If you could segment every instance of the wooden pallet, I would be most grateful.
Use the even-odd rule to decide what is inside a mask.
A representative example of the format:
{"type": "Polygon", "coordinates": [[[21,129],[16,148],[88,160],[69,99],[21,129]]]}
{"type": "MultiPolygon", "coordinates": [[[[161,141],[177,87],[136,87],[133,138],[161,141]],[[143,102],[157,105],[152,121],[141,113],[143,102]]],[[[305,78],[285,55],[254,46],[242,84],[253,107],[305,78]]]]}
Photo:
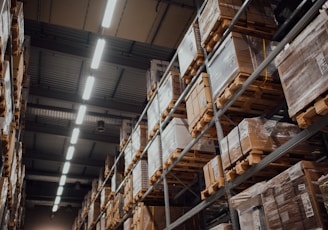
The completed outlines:
{"type": "MultiPolygon", "coordinates": [[[[191,131],[191,136],[194,138],[196,138],[202,130],[204,130],[213,117],[213,109],[211,108],[207,108],[201,116],[200,118],[195,124],[191,131]]],[[[215,127],[213,128],[215,129],[210,129],[206,134],[206,136],[214,137],[214,139],[217,135],[217,133],[215,127]]]]}
{"type": "MultiPolygon", "coordinates": [[[[297,114],[293,119],[296,120],[300,128],[307,128],[322,116],[328,114],[328,91],[327,94],[324,96],[316,99],[314,103],[307,107],[302,111],[297,114]]],[[[328,129],[327,126],[326,129],[328,129]]]]}
{"type": "Polygon", "coordinates": [[[121,143],[120,144],[119,151],[121,152],[124,148],[127,143],[127,139],[122,139],[121,143]]]}
{"type": "Polygon", "coordinates": [[[201,192],[201,199],[204,200],[206,199],[220,189],[220,188],[224,187],[225,183],[224,178],[222,177],[220,177],[218,181],[217,181],[201,192]]]}
{"type": "Polygon", "coordinates": [[[157,122],[153,128],[148,134],[148,141],[152,139],[155,135],[155,134],[159,128],[159,122],[157,122]]]}
{"type": "MultiPolygon", "coordinates": [[[[201,153],[196,151],[190,150],[191,151],[187,152],[184,156],[177,164],[174,168],[173,171],[190,173],[197,173],[202,171],[203,170],[203,166],[207,163],[213,158],[213,154],[205,153],[201,153]]],[[[180,155],[183,150],[181,149],[176,149],[168,158],[163,164],[163,169],[168,169],[175,161],[180,155]]]]}
{"type": "MultiPolygon", "coordinates": [[[[238,97],[234,104],[230,106],[228,110],[231,111],[250,114],[255,115],[260,115],[265,114],[270,111],[281,101],[283,97],[283,93],[282,88],[280,83],[276,83],[272,81],[268,80],[267,81],[261,80],[255,80],[246,90],[240,97],[238,97]]],[[[234,80],[216,100],[216,104],[219,109],[223,107],[228,100],[232,98],[236,91],[239,90],[250,75],[248,74],[240,73],[234,80]]]]}
{"type": "MultiPolygon", "coordinates": [[[[181,118],[185,118],[187,117],[186,110],[186,106],[184,102],[183,102],[179,104],[176,109],[172,115],[172,117],[181,118]]],[[[161,113],[161,121],[164,121],[169,114],[171,110],[174,106],[176,102],[176,100],[172,100],[166,109],[163,110],[165,111],[161,113]]]]}
{"type": "Polygon", "coordinates": [[[149,182],[151,184],[149,185],[153,185],[161,176],[163,172],[163,170],[161,166],[160,169],[156,170],[156,171],[151,177],[149,182]]]}
{"type": "Polygon", "coordinates": [[[147,100],[149,101],[156,90],[157,88],[157,82],[155,82],[152,86],[148,93],[147,94],[147,100]]]}
{"type": "MultiPolygon", "coordinates": [[[[272,35],[275,33],[276,29],[267,25],[256,22],[249,22],[251,21],[244,22],[240,20],[236,23],[238,24],[234,26],[233,31],[238,32],[244,34],[252,35],[258,37],[264,38],[271,39],[272,35]]],[[[221,39],[223,34],[230,24],[232,19],[230,18],[220,18],[215,24],[212,30],[209,34],[207,38],[202,44],[202,45],[206,50],[207,52],[211,52],[217,43],[221,39]]]]}
{"type": "Polygon", "coordinates": [[[185,73],[182,77],[183,81],[184,79],[185,84],[189,84],[191,80],[196,74],[199,68],[204,62],[204,55],[200,53],[198,53],[194,58],[192,62],[189,66],[185,73]]]}
{"type": "Polygon", "coordinates": [[[132,161],[127,167],[127,168],[124,172],[124,176],[127,176],[130,172],[132,169],[134,165],[134,164],[132,161]]]}

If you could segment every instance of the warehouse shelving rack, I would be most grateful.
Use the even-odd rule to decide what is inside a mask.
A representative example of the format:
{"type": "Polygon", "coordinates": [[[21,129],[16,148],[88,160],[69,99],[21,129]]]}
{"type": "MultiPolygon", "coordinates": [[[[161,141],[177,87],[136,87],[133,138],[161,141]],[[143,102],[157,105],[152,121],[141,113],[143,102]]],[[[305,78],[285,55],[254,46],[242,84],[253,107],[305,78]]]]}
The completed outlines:
{"type": "MultiPolygon", "coordinates": [[[[249,168],[244,174],[239,176],[230,182],[226,182],[225,187],[221,188],[214,194],[199,203],[189,211],[175,221],[171,223],[170,219],[169,198],[166,177],[184,156],[203,136],[209,129],[215,125],[217,129],[218,140],[224,137],[220,122],[220,118],[224,115],[227,110],[259,75],[274,59],[284,48],[286,44],[293,40],[297,35],[310,21],[326,1],[327,0],[317,0],[313,5],[284,38],[280,41],[276,47],[256,69],[246,81],[244,84],[221,109],[217,110],[213,102],[214,114],[212,119],[206,127],[201,131],[199,135],[190,142],[175,161],[169,166],[167,170],[164,170],[160,178],[147,190],[139,201],[143,201],[154,189],[162,180],[164,184],[164,196],[167,230],[172,229],[180,225],[190,218],[211,205],[220,198],[227,194],[229,198],[230,191],[264,168],[271,163],[283,156],[287,151],[295,146],[299,143],[308,139],[312,136],[320,131],[324,127],[328,125],[328,115],[323,116],[309,127],[303,130],[263,159],[257,164],[249,168]]],[[[235,16],[232,20],[230,25],[224,33],[221,41],[215,46],[213,51],[206,57],[205,64],[200,67],[196,76],[207,68],[208,61],[222,42],[228,35],[240,17],[252,0],[246,0],[235,16]]],[[[156,132],[154,137],[162,132],[162,127],[165,127],[169,122],[178,105],[183,102],[187,94],[196,81],[196,77],[194,77],[185,89],[164,121],[160,123],[160,128],[156,132]]],[[[100,194],[115,170],[118,163],[124,155],[125,146],[118,155],[110,172],[103,182],[100,189],[96,194],[96,199],[100,194]]],[[[144,109],[135,127],[139,124],[145,116],[150,105],[158,92],[158,88],[162,85],[165,79],[162,79],[150,100],[144,109]]],[[[230,211],[230,218],[234,229],[239,229],[238,218],[231,209],[230,211]]],[[[177,52],[176,52],[163,76],[166,76],[177,57],[177,52]]],[[[117,229],[131,214],[136,205],[135,203],[133,208],[123,217],[121,223],[114,229],[117,229]]],[[[147,144],[140,158],[141,160],[145,155],[154,138],[147,143],[147,144]]],[[[117,188],[115,194],[121,189],[126,179],[126,177],[117,188]]],[[[99,222],[105,211],[102,210],[95,223],[99,222]]],[[[323,143],[328,146],[327,140],[323,143]]],[[[306,1],[301,2],[299,7],[306,1]]],[[[109,207],[107,203],[105,210],[109,207]]],[[[295,11],[291,16],[296,15],[295,11]]],[[[78,228],[81,229],[84,223],[78,228]]],[[[132,138],[130,136],[128,141],[132,138]]]]}

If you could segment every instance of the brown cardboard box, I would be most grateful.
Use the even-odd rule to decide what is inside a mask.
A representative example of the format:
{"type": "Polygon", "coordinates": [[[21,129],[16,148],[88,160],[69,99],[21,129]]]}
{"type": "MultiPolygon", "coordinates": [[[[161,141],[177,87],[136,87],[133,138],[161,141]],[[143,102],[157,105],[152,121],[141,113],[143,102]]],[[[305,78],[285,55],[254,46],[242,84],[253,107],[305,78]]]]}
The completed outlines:
{"type": "Polygon", "coordinates": [[[320,190],[322,194],[322,196],[324,203],[327,213],[328,215],[328,173],[327,175],[323,176],[320,177],[318,181],[320,190]]]}
{"type": "Polygon", "coordinates": [[[269,229],[287,228],[290,229],[326,229],[328,222],[328,217],[325,211],[323,201],[318,198],[320,194],[319,186],[316,182],[320,176],[328,172],[328,164],[322,164],[306,161],[301,161],[287,170],[286,170],[266,183],[266,188],[262,194],[262,200],[266,218],[266,222],[269,229]]]}
{"type": "Polygon", "coordinates": [[[217,155],[203,167],[205,182],[206,188],[207,188],[213,184],[220,181],[223,185],[224,183],[224,177],[222,165],[221,156],[219,155],[217,155]]]}
{"type": "Polygon", "coordinates": [[[232,224],[224,223],[222,223],[216,226],[211,228],[210,230],[232,230],[232,224]]]}
{"type": "Polygon", "coordinates": [[[278,68],[279,73],[288,106],[288,110],[290,117],[295,118],[296,115],[322,94],[327,92],[328,86],[328,46],[327,42],[328,36],[328,31],[327,27],[328,15],[325,13],[320,13],[318,17],[304,29],[290,45],[276,57],[275,62],[278,68]]]}
{"type": "Polygon", "coordinates": [[[100,202],[95,201],[91,203],[90,208],[88,214],[88,227],[90,228],[91,225],[94,224],[100,214],[100,202]]]}

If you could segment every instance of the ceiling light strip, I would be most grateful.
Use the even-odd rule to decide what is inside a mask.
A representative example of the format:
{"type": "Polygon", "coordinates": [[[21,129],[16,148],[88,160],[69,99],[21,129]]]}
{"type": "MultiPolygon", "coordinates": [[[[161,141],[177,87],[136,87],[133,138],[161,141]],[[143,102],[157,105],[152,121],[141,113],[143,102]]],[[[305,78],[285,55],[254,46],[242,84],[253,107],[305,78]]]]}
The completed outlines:
{"type": "Polygon", "coordinates": [[[107,28],[109,28],[111,24],[112,19],[113,17],[116,4],[116,0],[108,0],[107,3],[104,15],[102,22],[102,27],[107,28]]]}

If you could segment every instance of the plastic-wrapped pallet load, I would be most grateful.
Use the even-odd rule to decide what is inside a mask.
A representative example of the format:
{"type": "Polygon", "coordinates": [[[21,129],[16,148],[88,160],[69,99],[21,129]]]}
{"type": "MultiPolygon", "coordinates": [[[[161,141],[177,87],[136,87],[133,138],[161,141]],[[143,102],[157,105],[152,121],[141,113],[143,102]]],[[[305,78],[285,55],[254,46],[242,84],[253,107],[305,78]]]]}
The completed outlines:
{"type": "MultiPolygon", "coordinates": [[[[328,82],[328,43],[327,45],[328,33],[327,26],[328,16],[326,12],[321,12],[295,39],[291,44],[276,57],[275,62],[278,68],[282,85],[285,95],[288,107],[288,111],[291,118],[297,118],[298,114],[304,110],[322,96],[327,98],[328,82]]],[[[309,117],[305,117],[302,119],[297,119],[300,127],[304,128],[311,124],[313,114],[309,117]]],[[[327,113],[319,110],[313,112],[315,114],[327,113]]],[[[318,109],[322,106],[318,105],[318,109]]]]}
{"type": "Polygon", "coordinates": [[[132,230],[132,226],[133,218],[127,218],[124,223],[123,226],[123,230],[132,230]]]}
{"type": "Polygon", "coordinates": [[[139,160],[134,169],[133,170],[133,197],[138,199],[140,195],[141,197],[145,191],[149,188],[148,171],[148,167],[147,160],[139,160]]]}
{"type": "Polygon", "coordinates": [[[1,62],[5,61],[4,60],[5,52],[7,45],[10,32],[11,20],[10,7],[11,9],[11,1],[9,0],[2,0],[0,3],[0,16],[1,14],[0,21],[1,26],[0,29],[0,33],[1,41],[0,48],[1,62]]]}
{"type": "Polygon", "coordinates": [[[181,77],[183,78],[186,83],[189,83],[190,79],[196,74],[197,70],[199,67],[203,62],[204,56],[200,43],[200,37],[198,25],[199,24],[195,23],[190,26],[178,48],[177,52],[178,54],[178,58],[181,77]]]}
{"type": "Polygon", "coordinates": [[[145,125],[139,124],[139,125],[135,127],[132,133],[132,150],[133,158],[134,158],[143,151],[147,143],[147,126],[145,125]]]}
{"type": "Polygon", "coordinates": [[[160,116],[158,100],[158,95],[156,94],[149,107],[147,111],[148,133],[148,138],[150,138],[154,136],[155,132],[159,127],[159,120],[160,116]]]}
{"type": "Polygon", "coordinates": [[[320,177],[318,181],[320,190],[322,194],[322,196],[324,203],[327,213],[328,215],[328,174],[326,175],[324,175],[320,177]]]}
{"type": "Polygon", "coordinates": [[[131,139],[126,145],[124,152],[124,170],[125,174],[130,171],[133,163],[132,161],[133,157],[132,143],[131,139]]]}
{"type": "Polygon", "coordinates": [[[94,224],[100,213],[100,204],[99,200],[97,201],[98,200],[91,202],[90,208],[88,214],[88,228],[89,228],[94,224]]]}
{"type": "Polygon", "coordinates": [[[239,160],[253,153],[254,158],[258,155],[262,155],[267,152],[271,152],[282,144],[286,142],[300,131],[296,125],[288,123],[283,122],[279,122],[272,120],[268,120],[260,118],[245,118],[242,122],[229,133],[225,138],[220,141],[221,147],[221,155],[223,164],[223,168],[226,169],[235,164],[239,160]]]}
{"type": "Polygon", "coordinates": [[[166,77],[165,75],[165,79],[158,91],[158,95],[160,112],[161,116],[163,117],[168,109],[171,109],[176,101],[179,97],[183,91],[185,87],[184,83],[180,77],[179,73],[177,72],[170,71],[166,77]]]}
{"type": "Polygon", "coordinates": [[[230,206],[238,211],[238,216],[241,230],[256,229],[263,230],[267,229],[261,197],[261,194],[265,188],[267,182],[261,182],[254,185],[238,194],[234,196],[230,199],[230,206]]]}
{"type": "Polygon", "coordinates": [[[158,135],[156,135],[148,149],[148,177],[151,183],[155,182],[160,175],[162,168],[163,163],[162,162],[162,153],[160,143],[160,136],[158,135]]]}
{"type": "MultiPolygon", "coordinates": [[[[8,178],[5,177],[1,177],[0,180],[0,215],[2,218],[5,211],[5,206],[7,198],[8,190],[8,178]]],[[[1,225],[1,221],[0,223],[1,225]]]]}
{"type": "Polygon", "coordinates": [[[268,229],[325,229],[328,225],[328,216],[325,210],[323,200],[319,199],[320,195],[319,187],[317,181],[320,177],[328,172],[328,165],[305,161],[301,161],[270,180],[267,182],[266,187],[262,194],[262,201],[267,225],[268,229]]]}

